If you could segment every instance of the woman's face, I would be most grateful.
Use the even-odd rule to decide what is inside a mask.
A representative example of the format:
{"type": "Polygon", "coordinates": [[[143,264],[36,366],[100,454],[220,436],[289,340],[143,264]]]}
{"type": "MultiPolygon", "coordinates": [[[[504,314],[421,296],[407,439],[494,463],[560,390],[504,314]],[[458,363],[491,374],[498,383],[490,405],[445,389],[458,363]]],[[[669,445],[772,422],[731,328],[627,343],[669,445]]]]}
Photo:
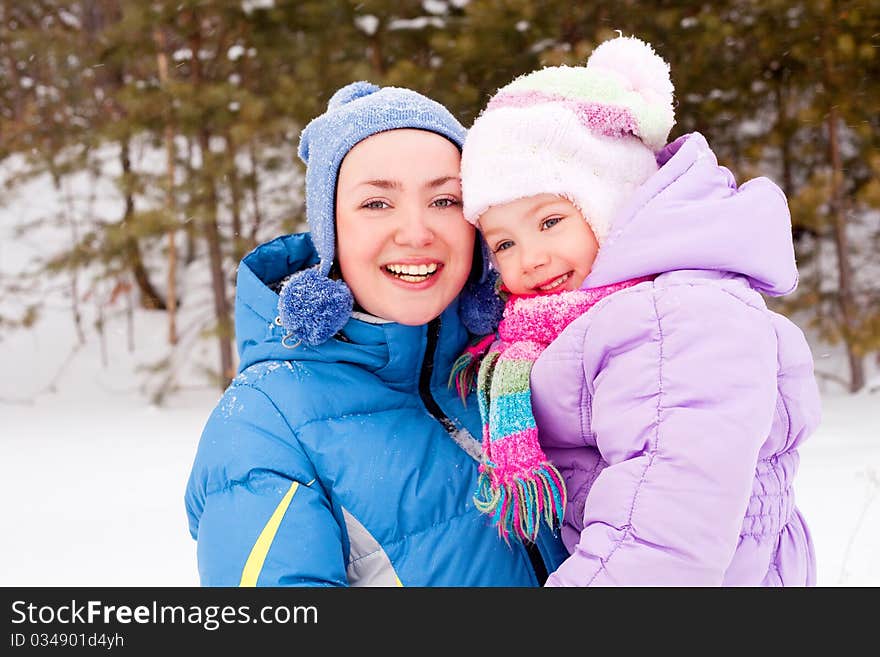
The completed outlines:
{"type": "Polygon", "coordinates": [[[370,314],[406,325],[421,325],[439,316],[465,285],[472,264],[475,230],[461,215],[460,154],[456,146],[442,136],[422,130],[396,129],[371,136],[353,147],[342,161],[337,181],[336,204],[337,257],[342,276],[360,307],[370,314]]]}

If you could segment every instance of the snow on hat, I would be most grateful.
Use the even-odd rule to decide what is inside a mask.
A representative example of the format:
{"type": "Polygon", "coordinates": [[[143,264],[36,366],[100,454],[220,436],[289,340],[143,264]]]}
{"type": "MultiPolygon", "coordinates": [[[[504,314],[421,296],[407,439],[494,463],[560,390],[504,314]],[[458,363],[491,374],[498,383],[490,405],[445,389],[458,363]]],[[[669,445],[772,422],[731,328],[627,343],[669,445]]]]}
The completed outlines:
{"type": "MultiPolygon", "coordinates": [[[[421,129],[443,136],[461,149],[467,131],[442,104],[412,90],[394,87],[381,87],[365,81],[357,81],[340,88],[329,100],[326,111],[312,120],[301,132],[298,155],[306,165],[306,218],[319,261],[315,266],[289,276],[280,291],[278,306],[280,320],[291,338],[312,346],[321,344],[338,332],[349,319],[353,305],[352,294],[343,281],[329,279],[328,275],[335,257],[335,204],[337,177],[343,159],[356,144],[377,133],[397,129],[421,129]]],[[[489,285],[489,266],[485,263],[477,279],[470,282],[462,299],[464,309],[471,308],[478,302],[469,303],[468,292],[479,293],[479,286],[489,285]]],[[[486,320],[476,308],[472,313],[477,329],[468,324],[467,312],[462,318],[472,331],[486,332],[481,325],[486,320]]]]}
{"type": "Polygon", "coordinates": [[[462,154],[463,216],[474,225],[488,208],[538,194],[551,193],[565,197],[578,207],[591,227],[600,245],[608,234],[613,217],[636,188],[658,170],[655,156],[663,147],[674,123],[673,90],[668,64],[646,43],[636,38],[619,36],[597,46],[584,67],[559,66],[546,68],[518,77],[495,94],[469,131],[462,154]]]}

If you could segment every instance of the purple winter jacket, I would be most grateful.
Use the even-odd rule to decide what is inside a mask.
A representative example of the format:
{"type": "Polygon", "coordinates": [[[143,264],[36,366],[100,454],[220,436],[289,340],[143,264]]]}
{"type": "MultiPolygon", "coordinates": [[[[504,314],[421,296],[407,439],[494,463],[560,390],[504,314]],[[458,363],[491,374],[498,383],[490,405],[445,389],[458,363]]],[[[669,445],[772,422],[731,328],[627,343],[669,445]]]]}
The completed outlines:
{"type": "Polygon", "coordinates": [[[781,296],[795,289],[797,277],[787,203],[781,190],[767,178],[757,178],[738,187],[729,170],[720,166],[702,135],[694,133],[674,141],[657,157],[661,167],[619,214],[583,287],[595,287],[659,272],[655,280],[611,294],[569,325],[535,362],[531,377],[533,405],[542,446],[565,477],[569,499],[561,535],[571,555],[548,579],[547,586],[629,585],[692,586],[802,586],[815,584],[815,559],[809,531],[794,503],[793,484],[799,461],[797,447],[819,424],[820,403],[811,354],[801,330],[784,317],[768,310],[761,295],[781,296]]]}

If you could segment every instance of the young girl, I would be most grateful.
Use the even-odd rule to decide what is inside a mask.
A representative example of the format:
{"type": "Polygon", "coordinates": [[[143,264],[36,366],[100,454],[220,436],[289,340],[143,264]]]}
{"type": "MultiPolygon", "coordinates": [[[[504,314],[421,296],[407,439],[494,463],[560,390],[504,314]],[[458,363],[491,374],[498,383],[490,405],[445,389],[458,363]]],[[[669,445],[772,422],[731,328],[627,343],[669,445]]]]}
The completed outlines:
{"type": "Polygon", "coordinates": [[[518,78],[497,93],[467,134],[462,161],[464,215],[480,229],[509,295],[497,339],[481,364],[476,387],[484,425],[479,507],[494,518],[502,535],[531,540],[541,523],[558,521],[570,556],[546,581],[551,586],[626,585],[814,585],[814,552],[807,526],[794,504],[793,483],[798,466],[798,446],[818,425],[820,404],[810,351],[801,331],[787,319],[767,309],[762,295],[779,296],[793,292],[797,282],[789,212],[781,190],[765,177],[738,186],[698,132],[664,145],[674,122],[669,66],[646,43],[622,36],[598,46],[585,67],[549,67],[518,78]]]}

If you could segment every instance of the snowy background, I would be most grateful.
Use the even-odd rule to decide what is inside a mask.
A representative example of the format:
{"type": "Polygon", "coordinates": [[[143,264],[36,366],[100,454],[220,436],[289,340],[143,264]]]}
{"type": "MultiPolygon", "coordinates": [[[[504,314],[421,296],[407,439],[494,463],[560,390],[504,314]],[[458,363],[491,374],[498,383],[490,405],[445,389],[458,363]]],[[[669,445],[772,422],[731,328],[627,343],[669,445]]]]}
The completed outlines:
{"type": "MultiPolygon", "coordinates": [[[[0,523],[0,586],[198,586],[194,541],[189,536],[183,502],[184,489],[201,429],[221,393],[206,382],[200,368],[217,366],[213,340],[187,341],[178,350],[180,391],[166,397],[160,406],[150,401],[164,374],[143,370],[167,354],[165,313],[134,310],[131,325],[126,318],[124,294],[114,298],[111,290],[96,286],[81,303],[86,342],[80,347],[72,324],[69,282],[65,276],[29,281],[28,303],[41,302],[40,320],[28,330],[0,328],[0,466],[0,523]],[[93,326],[99,317],[105,318],[103,339],[93,326]]],[[[875,364],[869,364],[870,390],[853,397],[823,376],[823,423],[801,450],[801,469],[795,484],[796,498],[815,538],[820,586],[879,586],[880,582],[880,391],[875,364]]],[[[33,270],[36,257],[49,255],[70,238],[70,226],[50,225],[21,237],[15,228],[32,220],[72,213],[76,217],[120,217],[118,194],[109,183],[81,177],[70,180],[60,196],[43,177],[0,198],[0,275],[11,281],[33,270]]],[[[212,312],[198,281],[188,280],[184,271],[184,302],[179,324],[184,325],[200,312],[212,312]]],[[[817,371],[833,376],[847,372],[840,350],[812,341],[817,371]]],[[[0,309],[14,315],[21,297],[0,299],[0,309]]],[[[0,164],[0,181],[19,165],[12,158],[0,164]]]]}

